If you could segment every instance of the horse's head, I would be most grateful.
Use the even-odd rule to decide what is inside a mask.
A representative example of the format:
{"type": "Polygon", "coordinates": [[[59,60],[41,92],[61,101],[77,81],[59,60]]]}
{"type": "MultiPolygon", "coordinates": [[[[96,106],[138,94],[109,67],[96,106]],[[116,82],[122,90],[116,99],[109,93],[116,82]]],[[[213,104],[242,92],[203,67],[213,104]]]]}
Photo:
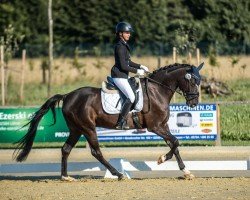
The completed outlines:
{"type": "Polygon", "coordinates": [[[191,66],[186,69],[186,71],[183,76],[179,78],[178,82],[178,86],[183,93],[184,96],[186,100],[186,104],[191,107],[195,107],[198,104],[199,100],[199,87],[201,79],[200,73],[199,72],[202,68],[204,64],[205,63],[203,63],[198,66],[199,67],[191,66]]]}
{"type": "Polygon", "coordinates": [[[178,88],[181,90],[183,94],[186,99],[186,104],[191,107],[195,107],[198,103],[199,99],[199,87],[201,79],[200,73],[199,72],[202,68],[204,64],[205,63],[203,63],[197,67],[191,65],[185,64],[180,64],[176,63],[173,65],[171,65],[160,68],[156,70],[147,77],[148,79],[164,88],[168,88],[168,90],[172,91],[172,95],[176,90],[178,88]]]}

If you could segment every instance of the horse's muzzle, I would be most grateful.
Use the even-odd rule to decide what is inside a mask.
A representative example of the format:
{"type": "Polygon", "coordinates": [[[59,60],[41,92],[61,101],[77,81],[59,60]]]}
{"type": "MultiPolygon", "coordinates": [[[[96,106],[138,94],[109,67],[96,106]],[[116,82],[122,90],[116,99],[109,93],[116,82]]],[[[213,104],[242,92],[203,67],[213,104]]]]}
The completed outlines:
{"type": "Polygon", "coordinates": [[[193,108],[197,106],[198,104],[198,98],[197,98],[190,100],[186,100],[186,104],[190,107],[193,108]]]}
{"type": "Polygon", "coordinates": [[[192,108],[193,108],[198,105],[199,101],[199,94],[198,92],[196,93],[185,93],[184,95],[186,100],[186,104],[192,108]]]}

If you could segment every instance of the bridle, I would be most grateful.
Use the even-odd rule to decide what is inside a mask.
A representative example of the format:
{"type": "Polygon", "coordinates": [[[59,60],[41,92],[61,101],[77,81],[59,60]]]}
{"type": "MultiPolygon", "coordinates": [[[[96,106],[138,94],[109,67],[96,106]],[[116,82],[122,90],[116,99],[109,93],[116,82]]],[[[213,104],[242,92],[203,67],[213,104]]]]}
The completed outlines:
{"type": "Polygon", "coordinates": [[[194,84],[192,83],[191,82],[191,78],[198,79],[199,79],[198,77],[193,74],[189,74],[192,76],[189,79],[185,77],[186,81],[188,81],[188,85],[189,91],[185,92],[182,91],[182,93],[178,91],[175,89],[173,89],[169,86],[161,83],[149,77],[148,76],[152,73],[147,73],[148,77],[145,77],[146,79],[150,80],[150,81],[155,83],[170,90],[173,94],[174,93],[176,92],[182,96],[184,96],[187,101],[190,101],[198,97],[199,96],[199,92],[190,92],[190,88],[191,84],[194,84]]]}
{"type": "Polygon", "coordinates": [[[190,86],[192,85],[198,87],[199,84],[197,83],[192,83],[191,80],[192,78],[199,82],[200,80],[200,78],[196,76],[196,75],[192,73],[193,74],[188,74],[189,76],[189,78],[186,78],[187,73],[185,76],[185,80],[188,81],[188,85],[189,91],[187,92],[183,92],[183,95],[187,101],[190,101],[198,97],[199,96],[199,92],[190,92],[190,86]]]}
{"type": "MultiPolygon", "coordinates": [[[[183,95],[187,101],[190,101],[198,97],[199,96],[199,92],[191,92],[187,91],[189,92],[183,92],[183,95]]],[[[190,88],[191,83],[192,84],[190,80],[189,83],[188,87],[190,88]]]]}
{"type": "Polygon", "coordinates": [[[185,92],[180,92],[175,89],[174,89],[169,86],[159,82],[149,77],[152,73],[148,72],[144,72],[148,75],[145,78],[144,76],[145,82],[145,91],[149,102],[148,105],[148,110],[145,112],[143,113],[145,114],[149,112],[151,108],[149,95],[148,90],[148,82],[150,81],[168,89],[174,94],[176,92],[182,96],[184,96],[187,101],[190,101],[198,97],[199,96],[199,92],[195,92],[195,93],[190,91],[191,79],[194,78],[196,80],[200,80],[200,78],[195,76],[193,73],[188,75],[190,76],[189,78],[185,77],[186,81],[188,81],[189,86],[188,84],[189,91],[185,92]]]}

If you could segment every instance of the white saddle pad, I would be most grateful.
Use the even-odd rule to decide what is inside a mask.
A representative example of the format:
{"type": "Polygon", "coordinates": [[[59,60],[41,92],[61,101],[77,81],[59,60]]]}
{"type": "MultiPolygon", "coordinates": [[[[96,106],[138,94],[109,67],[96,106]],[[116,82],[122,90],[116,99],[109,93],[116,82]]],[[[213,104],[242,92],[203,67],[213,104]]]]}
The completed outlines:
{"type": "MultiPolygon", "coordinates": [[[[120,98],[120,94],[118,93],[113,94],[107,93],[105,93],[102,89],[101,94],[101,99],[103,108],[106,113],[111,114],[119,114],[121,110],[123,104],[123,100],[121,99],[120,98]]],[[[139,112],[142,110],[143,106],[143,95],[141,86],[139,83],[139,89],[136,91],[139,92],[139,100],[136,105],[134,109],[130,112],[139,112]]]]}

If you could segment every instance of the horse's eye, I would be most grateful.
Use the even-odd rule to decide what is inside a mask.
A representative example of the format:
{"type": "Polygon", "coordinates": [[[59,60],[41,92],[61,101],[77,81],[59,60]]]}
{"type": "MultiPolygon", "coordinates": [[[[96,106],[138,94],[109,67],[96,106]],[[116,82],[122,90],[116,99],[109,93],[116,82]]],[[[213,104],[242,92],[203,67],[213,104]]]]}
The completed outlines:
{"type": "Polygon", "coordinates": [[[189,80],[190,80],[192,76],[190,75],[192,74],[187,73],[185,76],[186,79],[189,80]]]}

